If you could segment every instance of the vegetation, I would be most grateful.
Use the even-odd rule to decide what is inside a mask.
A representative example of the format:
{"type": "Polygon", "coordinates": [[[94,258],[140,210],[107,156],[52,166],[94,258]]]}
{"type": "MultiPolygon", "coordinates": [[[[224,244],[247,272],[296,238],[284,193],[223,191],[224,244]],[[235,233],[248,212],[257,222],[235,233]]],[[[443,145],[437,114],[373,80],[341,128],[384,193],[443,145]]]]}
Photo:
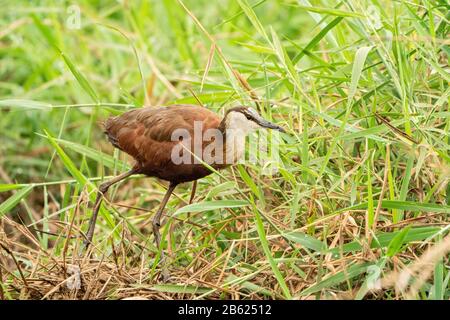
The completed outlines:
{"type": "Polygon", "coordinates": [[[1,1],[0,27],[0,299],[80,298],[89,299],[153,298],[210,299],[449,299],[450,136],[449,83],[449,6],[446,0],[401,1],[253,0],[75,1],[1,1]],[[173,280],[169,283],[159,282],[158,250],[154,247],[150,221],[165,191],[164,181],[135,177],[113,187],[103,205],[91,250],[87,256],[78,256],[99,182],[132,166],[130,159],[107,143],[100,124],[106,118],[143,105],[167,105],[176,103],[202,104],[220,114],[230,105],[243,104],[259,107],[264,116],[288,129],[280,145],[281,163],[276,174],[266,175],[258,164],[241,164],[199,181],[193,204],[188,206],[192,184],[179,185],[167,206],[167,219],[162,231],[173,280]],[[404,281],[408,269],[411,282],[404,281]]]}

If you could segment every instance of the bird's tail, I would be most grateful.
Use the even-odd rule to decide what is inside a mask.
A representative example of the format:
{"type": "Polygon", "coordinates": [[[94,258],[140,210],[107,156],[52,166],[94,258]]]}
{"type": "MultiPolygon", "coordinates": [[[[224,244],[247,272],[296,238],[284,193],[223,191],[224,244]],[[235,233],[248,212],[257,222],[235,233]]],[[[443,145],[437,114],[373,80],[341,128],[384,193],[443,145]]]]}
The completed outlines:
{"type": "Polygon", "coordinates": [[[116,117],[111,117],[102,123],[104,133],[107,135],[108,139],[113,146],[119,149],[122,149],[119,144],[115,124],[116,117]]]}

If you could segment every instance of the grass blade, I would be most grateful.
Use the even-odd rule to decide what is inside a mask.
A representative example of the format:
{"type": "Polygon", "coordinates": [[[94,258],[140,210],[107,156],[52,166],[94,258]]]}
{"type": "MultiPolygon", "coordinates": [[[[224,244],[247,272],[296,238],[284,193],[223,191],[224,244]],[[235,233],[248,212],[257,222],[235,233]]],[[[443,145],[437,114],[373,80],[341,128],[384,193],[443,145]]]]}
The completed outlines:
{"type": "MultiPolygon", "coordinates": [[[[95,188],[94,184],[91,182],[80,172],[72,161],[64,151],[57,143],[55,139],[46,131],[45,132],[50,143],[54,148],[66,168],[72,176],[80,185],[81,189],[86,186],[88,190],[90,199],[93,203],[96,197],[95,192],[92,192],[95,188]]],[[[107,222],[110,227],[114,228],[115,224],[110,215],[102,206],[100,210],[100,213],[107,222]]],[[[121,236],[116,228],[115,233],[117,237],[121,236]]]]}
{"type": "Polygon", "coordinates": [[[0,184],[0,192],[4,192],[8,191],[15,190],[19,189],[25,186],[26,185],[20,184],[0,184]]]}
{"type": "Polygon", "coordinates": [[[216,200],[214,201],[207,201],[193,204],[185,206],[177,210],[173,215],[174,216],[184,213],[192,212],[191,213],[197,212],[201,212],[214,210],[226,208],[238,208],[250,205],[247,201],[241,200],[216,200]]]}
{"type": "Polygon", "coordinates": [[[326,244],[319,240],[313,237],[301,232],[291,232],[289,233],[285,233],[284,236],[290,240],[296,243],[298,243],[307,248],[318,252],[323,252],[327,250],[327,248],[326,244]]]}
{"type": "Polygon", "coordinates": [[[367,271],[368,267],[373,263],[365,263],[353,265],[349,267],[345,271],[341,271],[331,276],[326,278],[318,283],[301,292],[299,296],[306,296],[321,291],[325,289],[331,289],[336,286],[361,274],[367,271]]]}
{"type": "Polygon", "coordinates": [[[305,46],[303,50],[296,55],[292,60],[292,64],[296,65],[299,61],[306,53],[306,52],[311,51],[314,46],[318,44],[320,40],[328,34],[328,32],[341,22],[343,19],[343,17],[338,17],[334,19],[328,24],[305,46]]]}
{"type": "Polygon", "coordinates": [[[31,100],[21,99],[3,99],[5,100],[0,100],[0,109],[3,108],[19,108],[30,109],[47,110],[52,108],[52,105],[48,103],[44,102],[31,100]]]}
{"type": "Polygon", "coordinates": [[[94,102],[99,103],[99,100],[95,91],[92,87],[88,81],[83,75],[76,67],[69,57],[66,55],[61,51],[59,51],[64,61],[78,82],[85,92],[87,92],[94,102]]]}
{"type": "Polygon", "coordinates": [[[387,253],[385,254],[389,257],[392,257],[401,251],[401,249],[405,241],[405,239],[410,229],[410,225],[397,233],[394,237],[390,242],[387,248],[387,253]]]}
{"type": "Polygon", "coordinates": [[[263,250],[268,260],[274,274],[281,288],[286,299],[291,299],[292,297],[289,289],[287,286],[283,276],[278,268],[277,263],[275,262],[270,249],[269,246],[263,224],[258,210],[255,206],[253,211],[255,215],[255,219],[257,230],[263,250]]]}
{"type": "MultiPolygon", "coordinates": [[[[117,159],[107,154],[101,152],[90,147],[83,145],[74,142],[61,139],[54,138],[54,141],[78,153],[86,156],[109,168],[114,169],[118,166],[127,170],[131,168],[128,164],[117,159]]],[[[38,135],[48,139],[48,136],[38,134],[38,135]]]]}
{"type": "Polygon", "coordinates": [[[35,185],[30,185],[26,187],[25,187],[17,192],[6,200],[0,204],[0,217],[11,210],[12,209],[23,199],[33,190],[34,186],[35,185]]]}

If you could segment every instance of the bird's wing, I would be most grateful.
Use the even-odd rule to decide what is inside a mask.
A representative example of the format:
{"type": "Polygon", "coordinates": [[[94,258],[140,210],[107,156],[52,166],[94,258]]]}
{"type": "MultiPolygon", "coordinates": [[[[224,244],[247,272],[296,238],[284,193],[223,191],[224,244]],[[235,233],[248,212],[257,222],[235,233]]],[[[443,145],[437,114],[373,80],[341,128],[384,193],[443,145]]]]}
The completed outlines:
{"type": "Polygon", "coordinates": [[[196,120],[202,127],[202,132],[210,128],[217,128],[220,123],[220,118],[210,110],[196,106],[180,105],[165,107],[147,107],[129,111],[117,117],[113,117],[108,119],[105,124],[105,131],[111,143],[116,147],[132,156],[141,163],[153,162],[156,167],[160,161],[167,161],[170,157],[171,151],[174,145],[180,143],[171,136],[178,129],[185,129],[193,138],[196,120]]]}

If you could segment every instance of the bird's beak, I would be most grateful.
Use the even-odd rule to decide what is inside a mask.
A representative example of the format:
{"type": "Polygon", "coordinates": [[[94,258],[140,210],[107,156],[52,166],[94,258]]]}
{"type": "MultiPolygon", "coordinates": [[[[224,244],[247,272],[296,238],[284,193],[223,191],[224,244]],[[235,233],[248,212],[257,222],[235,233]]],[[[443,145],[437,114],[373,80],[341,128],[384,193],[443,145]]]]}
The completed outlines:
{"type": "Polygon", "coordinates": [[[279,131],[283,133],[286,133],[285,129],[269,121],[268,121],[261,117],[259,117],[255,119],[258,124],[262,127],[270,129],[273,129],[279,131]]]}

